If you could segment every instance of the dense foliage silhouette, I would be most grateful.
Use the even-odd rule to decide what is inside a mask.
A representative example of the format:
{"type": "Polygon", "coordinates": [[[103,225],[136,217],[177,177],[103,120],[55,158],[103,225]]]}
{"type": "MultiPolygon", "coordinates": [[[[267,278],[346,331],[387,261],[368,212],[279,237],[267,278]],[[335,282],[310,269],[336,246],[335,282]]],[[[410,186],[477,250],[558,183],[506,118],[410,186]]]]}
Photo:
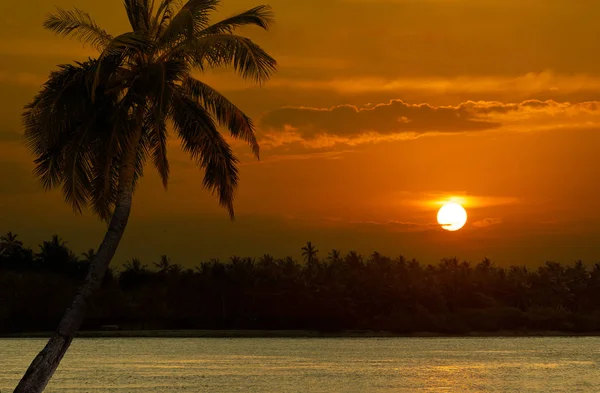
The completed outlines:
{"type": "MultiPolygon", "coordinates": [[[[436,265],[425,266],[414,260],[387,257],[375,252],[367,257],[352,251],[343,256],[339,250],[331,250],[326,258],[318,259],[315,245],[309,242],[303,249],[305,260],[299,262],[290,257],[276,258],[267,254],[259,258],[232,257],[227,261],[212,260],[200,262],[192,269],[174,263],[164,255],[153,261],[129,260],[117,270],[110,270],[92,301],[83,329],[98,329],[108,325],[116,325],[123,329],[309,329],[331,331],[358,329],[383,330],[398,333],[424,332],[465,333],[470,331],[529,330],[557,330],[569,332],[591,332],[600,330],[600,264],[585,266],[580,260],[570,265],[548,262],[536,268],[519,266],[497,267],[488,258],[474,265],[454,258],[444,259],[436,265]]],[[[24,246],[13,233],[9,233],[0,239],[0,321],[0,332],[11,333],[53,329],[85,273],[93,249],[78,258],[57,235],[32,250],[24,246]]]]}

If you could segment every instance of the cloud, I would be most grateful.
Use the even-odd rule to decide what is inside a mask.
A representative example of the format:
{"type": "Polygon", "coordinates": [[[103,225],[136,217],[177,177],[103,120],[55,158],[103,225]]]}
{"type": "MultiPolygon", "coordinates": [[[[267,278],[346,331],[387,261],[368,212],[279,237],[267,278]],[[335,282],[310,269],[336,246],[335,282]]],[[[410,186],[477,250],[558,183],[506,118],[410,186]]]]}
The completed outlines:
{"type": "Polygon", "coordinates": [[[427,104],[409,104],[399,100],[393,100],[388,103],[360,108],[350,105],[341,105],[330,108],[286,107],[267,113],[261,120],[261,126],[270,129],[286,129],[294,131],[303,139],[313,139],[317,136],[326,135],[347,137],[372,132],[384,135],[406,132],[422,133],[429,132],[454,132],[487,130],[499,127],[499,123],[476,119],[476,113],[469,108],[446,106],[434,106],[427,104]]]}
{"type": "Polygon", "coordinates": [[[485,219],[478,221],[474,222],[471,226],[478,228],[485,228],[496,225],[500,224],[503,222],[501,218],[485,218],[485,219]]]}
{"type": "Polygon", "coordinates": [[[455,106],[436,106],[425,103],[412,104],[399,100],[393,100],[387,103],[359,107],[351,105],[340,105],[329,108],[285,107],[265,113],[260,121],[264,146],[272,148],[296,143],[312,148],[329,148],[342,144],[354,147],[359,144],[416,138],[426,134],[478,132],[496,130],[519,131],[530,131],[565,128],[570,129],[600,127],[600,101],[594,101],[578,103],[532,100],[526,100],[519,103],[508,103],[497,101],[467,101],[455,106]]]}
{"type": "Polygon", "coordinates": [[[302,153],[302,152],[290,154],[274,154],[267,156],[267,158],[256,161],[252,155],[248,155],[249,161],[244,162],[242,165],[261,165],[267,163],[267,164],[285,161],[312,160],[312,159],[335,160],[340,159],[345,154],[354,151],[347,149],[349,150],[335,151],[313,152],[302,153]]]}
{"type": "Polygon", "coordinates": [[[511,205],[519,203],[519,199],[515,197],[503,196],[487,196],[469,195],[463,192],[455,192],[451,193],[447,192],[440,193],[430,192],[418,194],[403,192],[399,194],[399,199],[408,201],[407,203],[417,205],[423,207],[427,207],[437,209],[443,205],[449,203],[457,203],[470,209],[479,208],[484,208],[511,205]]]}

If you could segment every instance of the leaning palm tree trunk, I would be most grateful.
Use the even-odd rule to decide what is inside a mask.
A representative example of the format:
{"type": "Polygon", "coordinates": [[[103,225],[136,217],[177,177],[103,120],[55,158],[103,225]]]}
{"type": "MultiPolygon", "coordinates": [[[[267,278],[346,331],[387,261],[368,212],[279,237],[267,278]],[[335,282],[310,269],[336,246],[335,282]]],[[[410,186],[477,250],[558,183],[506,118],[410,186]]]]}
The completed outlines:
{"type": "MultiPolygon", "coordinates": [[[[41,393],[47,385],[68,349],[76,333],[79,329],[84,319],[89,300],[94,292],[99,287],[123,235],[131,212],[135,166],[135,161],[137,149],[133,148],[125,155],[120,169],[119,186],[115,208],[106,233],[97,253],[92,260],[85,280],[78,290],[72,303],[63,316],[58,327],[42,351],[37,355],[14,391],[14,393],[41,393]]],[[[135,147],[139,142],[142,131],[140,127],[135,136],[135,147]]]]}

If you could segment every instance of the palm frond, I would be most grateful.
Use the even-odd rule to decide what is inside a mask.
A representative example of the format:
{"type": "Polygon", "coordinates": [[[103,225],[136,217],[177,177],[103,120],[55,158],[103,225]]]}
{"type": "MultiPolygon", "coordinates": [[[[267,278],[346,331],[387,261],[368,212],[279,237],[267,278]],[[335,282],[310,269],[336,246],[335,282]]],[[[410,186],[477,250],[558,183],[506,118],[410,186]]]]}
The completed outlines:
{"type": "Polygon", "coordinates": [[[124,0],[124,4],[127,16],[130,24],[134,32],[139,33],[147,33],[150,28],[150,17],[151,11],[150,4],[148,0],[124,0]]]}
{"type": "Polygon", "coordinates": [[[147,133],[149,136],[148,149],[152,157],[153,163],[161,178],[164,188],[166,189],[168,185],[168,181],[170,173],[170,167],[167,154],[167,148],[168,132],[166,124],[166,117],[161,113],[152,112],[147,120],[147,133]]]}
{"type": "Polygon", "coordinates": [[[95,65],[92,61],[75,65],[61,65],[58,70],[51,73],[47,81],[31,103],[25,106],[23,117],[23,122],[25,129],[25,141],[28,148],[36,154],[42,154],[55,143],[63,140],[66,130],[70,129],[75,118],[68,113],[65,109],[68,105],[73,113],[81,113],[85,111],[87,103],[85,100],[76,100],[77,96],[81,94],[88,96],[87,89],[87,82],[92,74],[95,65]]]}
{"type": "Polygon", "coordinates": [[[170,102],[174,86],[173,81],[179,79],[180,70],[177,64],[171,64],[174,62],[161,62],[150,68],[148,71],[147,79],[153,81],[146,84],[149,91],[150,108],[146,113],[144,121],[144,131],[148,136],[148,151],[152,156],[154,165],[162,179],[163,185],[166,189],[168,184],[169,170],[170,172],[166,149],[167,133],[166,121],[170,102]]]}
{"type": "Polygon", "coordinates": [[[172,95],[176,86],[189,71],[189,67],[186,62],[173,59],[168,61],[155,63],[149,66],[144,75],[140,78],[146,87],[149,101],[149,109],[146,113],[144,121],[144,130],[149,136],[149,151],[152,156],[154,165],[161,177],[164,187],[167,188],[170,170],[167,155],[167,131],[166,122],[169,111],[172,95]]]}
{"type": "Polygon", "coordinates": [[[103,83],[99,89],[96,99],[92,100],[90,85],[95,73],[96,60],[61,67],[53,73],[31,104],[26,106],[23,116],[27,146],[34,153],[36,166],[34,173],[46,189],[60,187],[63,195],[77,213],[90,203],[101,218],[106,219],[114,199],[111,193],[116,184],[112,175],[117,167],[111,157],[118,155],[119,143],[111,135],[111,131],[119,121],[117,116],[118,110],[127,113],[126,105],[119,105],[118,94],[108,94],[103,83]]]}
{"type": "Polygon", "coordinates": [[[66,162],[66,153],[81,129],[81,124],[90,119],[91,108],[88,90],[88,81],[93,72],[94,62],[88,62],[75,65],[61,65],[58,70],[51,73],[48,80],[30,104],[26,105],[22,116],[25,133],[25,143],[29,150],[34,154],[36,167],[34,173],[39,179],[44,188],[49,189],[60,186],[63,182],[65,177],[63,170],[66,162]]]}
{"type": "Polygon", "coordinates": [[[209,35],[216,34],[233,33],[235,29],[243,26],[254,25],[264,29],[267,31],[274,22],[274,14],[271,7],[267,5],[261,5],[229,18],[225,19],[210,26],[201,31],[199,35],[209,35]]]}
{"type": "Polygon", "coordinates": [[[63,156],[60,151],[60,147],[56,146],[39,155],[34,161],[35,167],[33,173],[39,180],[43,188],[48,191],[59,186],[62,182],[63,156]]]}
{"type": "Polygon", "coordinates": [[[134,54],[142,54],[147,52],[152,47],[152,41],[144,34],[136,32],[127,32],[113,38],[103,51],[100,57],[124,56],[134,54]]]}
{"type": "Polygon", "coordinates": [[[220,205],[228,209],[231,219],[234,219],[233,198],[239,179],[237,165],[238,161],[234,155],[230,147],[218,131],[212,118],[201,105],[191,99],[183,92],[177,92],[173,97],[172,118],[177,132],[182,142],[182,147],[204,171],[203,186],[218,195],[220,205]]]}
{"type": "Polygon", "coordinates": [[[174,7],[178,0],[162,0],[158,7],[152,22],[152,27],[153,37],[157,38],[161,35],[165,28],[170,22],[174,15],[174,7]]]}
{"type": "Polygon", "coordinates": [[[189,59],[194,66],[203,69],[209,67],[213,68],[227,66],[232,66],[237,73],[245,79],[249,79],[257,83],[262,83],[269,79],[276,70],[277,66],[277,62],[261,48],[246,37],[230,34],[215,34],[186,40],[177,45],[170,53],[173,55],[176,53],[189,59]]]}
{"type": "Polygon", "coordinates": [[[93,152],[91,160],[92,164],[92,170],[90,200],[90,205],[99,218],[105,221],[109,220],[112,214],[116,200],[119,174],[118,169],[118,156],[120,155],[119,146],[116,133],[114,131],[106,138],[100,140],[93,152]]]}
{"type": "Polygon", "coordinates": [[[67,203],[70,204],[75,212],[81,213],[88,204],[91,185],[92,169],[89,159],[89,146],[83,141],[86,137],[85,131],[80,134],[76,143],[70,143],[65,150],[65,158],[63,168],[62,192],[67,203]]]}
{"type": "Polygon", "coordinates": [[[70,10],[66,10],[58,8],[56,14],[48,15],[43,24],[44,27],[58,35],[75,38],[86,44],[93,46],[96,50],[101,51],[109,44],[113,37],[104,30],[99,27],[89,14],[77,8],[70,10]]]}
{"type": "Polygon", "coordinates": [[[198,102],[211,113],[215,116],[220,124],[228,128],[233,137],[246,141],[251,147],[253,152],[258,159],[259,155],[259,145],[256,138],[254,127],[252,120],[235,105],[213,88],[194,78],[188,75],[183,79],[182,86],[188,95],[198,102]]]}
{"type": "Polygon", "coordinates": [[[190,39],[196,34],[208,26],[209,22],[209,14],[215,10],[221,0],[189,0],[171,20],[169,24],[163,30],[158,40],[160,47],[168,47],[177,42],[183,37],[190,39]]]}
{"type": "Polygon", "coordinates": [[[139,180],[143,177],[145,164],[150,153],[150,136],[147,132],[143,132],[137,146],[132,146],[136,151],[136,158],[134,164],[133,189],[135,191],[139,182],[139,180]]]}

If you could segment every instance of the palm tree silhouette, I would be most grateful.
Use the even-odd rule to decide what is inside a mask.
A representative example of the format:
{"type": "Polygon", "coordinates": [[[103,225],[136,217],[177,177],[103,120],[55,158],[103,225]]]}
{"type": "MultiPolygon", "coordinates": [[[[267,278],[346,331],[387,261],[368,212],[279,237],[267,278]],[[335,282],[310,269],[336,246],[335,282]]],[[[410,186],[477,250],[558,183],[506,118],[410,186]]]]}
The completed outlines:
{"type": "Polygon", "coordinates": [[[268,254],[264,254],[260,259],[260,263],[267,266],[272,265],[274,262],[275,264],[275,259],[272,255],[268,254]]]}
{"type": "Polygon", "coordinates": [[[166,255],[162,255],[158,263],[154,263],[154,266],[158,268],[159,269],[159,273],[164,274],[168,273],[171,270],[172,266],[170,258],[166,255]]]}
{"type": "Polygon", "coordinates": [[[124,265],[125,271],[127,271],[137,275],[145,273],[147,265],[142,264],[141,260],[138,258],[132,258],[132,260],[125,263],[124,265]]]}
{"type": "Polygon", "coordinates": [[[151,0],[125,0],[125,9],[132,30],[114,37],[98,26],[88,13],[80,10],[59,10],[45,20],[44,26],[58,35],[73,37],[97,49],[101,55],[85,62],[61,66],[52,73],[42,89],[25,109],[23,116],[26,143],[35,156],[36,174],[46,189],[61,188],[64,198],[78,212],[89,206],[99,217],[108,222],[108,229],[83,283],[47,345],[33,361],[14,392],[38,393],[44,389],[83,321],[88,300],[99,285],[123,235],[130,214],[133,194],[147,159],[151,159],[166,188],[170,171],[167,155],[168,123],[172,123],[183,148],[204,171],[203,186],[218,195],[220,205],[227,208],[232,219],[234,192],[238,183],[237,160],[229,145],[217,129],[217,123],[228,128],[233,137],[246,141],[258,158],[259,148],[251,119],[217,91],[192,76],[191,71],[230,65],[241,77],[261,83],[269,79],[276,69],[276,61],[250,39],[234,34],[238,27],[252,24],[267,30],[274,19],[269,6],[259,6],[211,25],[208,19],[221,0],[188,0],[180,9],[176,0],[161,0],[155,8],[151,0]]]}
{"type": "Polygon", "coordinates": [[[96,255],[95,250],[92,248],[89,249],[89,250],[83,253],[82,252],[83,259],[84,257],[83,261],[86,262],[91,263],[96,255]]]}
{"type": "Polygon", "coordinates": [[[54,267],[65,264],[77,262],[77,257],[67,246],[67,242],[57,235],[53,235],[50,241],[44,241],[40,246],[40,252],[36,254],[37,258],[54,267]]]}
{"type": "Polygon", "coordinates": [[[307,263],[312,263],[316,260],[316,256],[318,252],[318,251],[311,241],[308,241],[304,247],[302,247],[301,252],[302,250],[302,255],[307,263]]]}
{"type": "Polygon", "coordinates": [[[332,249],[329,254],[327,258],[330,262],[339,262],[341,259],[341,254],[340,250],[334,249],[332,249]]]}
{"type": "Polygon", "coordinates": [[[22,241],[17,239],[18,235],[8,231],[5,235],[0,236],[0,256],[13,254],[14,252],[22,249],[23,245],[22,241]]]}

